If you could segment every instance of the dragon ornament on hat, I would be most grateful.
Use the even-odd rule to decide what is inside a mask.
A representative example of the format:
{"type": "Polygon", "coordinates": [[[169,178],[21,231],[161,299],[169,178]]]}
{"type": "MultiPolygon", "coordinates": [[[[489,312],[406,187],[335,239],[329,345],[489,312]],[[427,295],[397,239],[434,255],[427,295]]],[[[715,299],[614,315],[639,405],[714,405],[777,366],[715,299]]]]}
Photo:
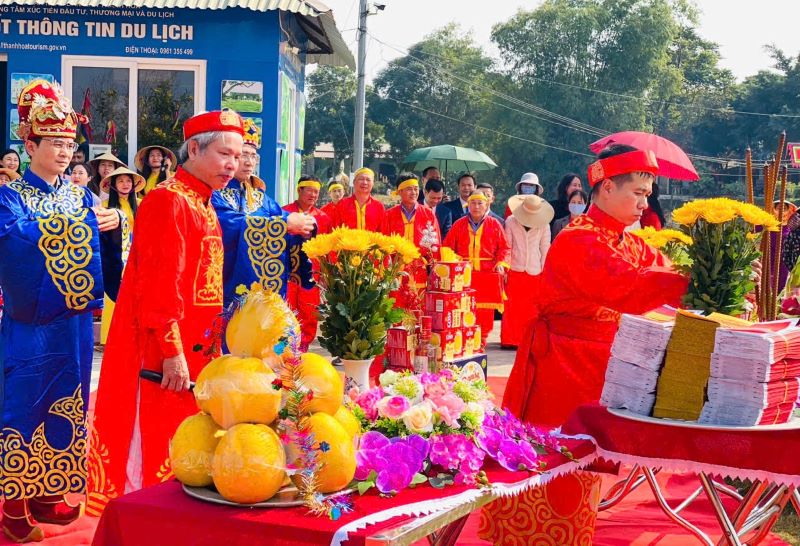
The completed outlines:
{"type": "Polygon", "coordinates": [[[32,82],[22,90],[18,99],[19,128],[18,133],[24,140],[37,137],[63,138],[74,139],[77,133],[78,123],[88,123],[86,116],[74,112],[69,101],[64,95],[60,85],[39,79],[32,82]]]}

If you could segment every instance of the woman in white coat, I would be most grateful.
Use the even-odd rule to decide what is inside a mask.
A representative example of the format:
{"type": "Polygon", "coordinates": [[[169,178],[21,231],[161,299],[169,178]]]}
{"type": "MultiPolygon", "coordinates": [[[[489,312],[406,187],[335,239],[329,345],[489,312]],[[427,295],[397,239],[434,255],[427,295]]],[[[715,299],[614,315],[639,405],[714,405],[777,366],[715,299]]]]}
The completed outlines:
{"type": "Polygon", "coordinates": [[[515,349],[524,331],[531,307],[535,303],[538,283],[538,276],[542,271],[551,240],[549,224],[554,215],[554,207],[537,195],[515,195],[510,198],[508,204],[511,214],[506,220],[505,233],[511,249],[511,267],[508,273],[506,288],[507,299],[504,310],[501,333],[501,349],[515,349]]]}

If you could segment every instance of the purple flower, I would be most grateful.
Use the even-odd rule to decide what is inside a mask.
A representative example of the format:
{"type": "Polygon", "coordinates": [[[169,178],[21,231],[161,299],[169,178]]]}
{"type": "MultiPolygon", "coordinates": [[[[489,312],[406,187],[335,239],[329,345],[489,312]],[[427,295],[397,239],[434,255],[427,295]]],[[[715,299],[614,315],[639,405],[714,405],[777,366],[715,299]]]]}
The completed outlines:
{"type": "Polygon", "coordinates": [[[390,440],[381,433],[372,431],[367,433],[363,436],[356,456],[357,466],[355,478],[359,480],[366,480],[372,471],[376,473],[376,486],[381,493],[392,494],[407,488],[411,483],[415,474],[421,471],[428,453],[428,444],[424,438],[414,435],[404,438],[395,438],[390,440]]]}

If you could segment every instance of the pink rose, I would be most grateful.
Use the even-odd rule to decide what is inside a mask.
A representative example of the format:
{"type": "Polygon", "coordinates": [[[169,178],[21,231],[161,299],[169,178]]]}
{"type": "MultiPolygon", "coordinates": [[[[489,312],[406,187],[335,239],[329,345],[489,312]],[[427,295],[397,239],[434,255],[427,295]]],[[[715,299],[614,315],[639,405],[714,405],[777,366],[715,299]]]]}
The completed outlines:
{"type": "Polygon", "coordinates": [[[449,393],[442,396],[429,399],[433,404],[435,412],[439,415],[440,419],[448,426],[454,428],[459,428],[460,426],[457,420],[461,415],[466,407],[464,402],[456,394],[449,393]]]}
{"type": "Polygon", "coordinates": [[[445,395],[448,391],[447,385],[441,380],[434,382],[430,382],[424,385],[425,396],[430,399],[439,398],[445,395]]]}
{"type": "Polygon", "coordinates": [[[410,407],[410,402],[405,397],[399,396],[394,396],[390,397],[386,397],[377,402],[376,407],[380,416],[395,420],[400,419],[403,415],[410,407]]]}
{"type": "Polygon", "coordinates": [[[378,416],[378,411],[376,405],[384,396],[382,388],[378,387],[374,387],[359,395],[356,402],[364,412],[368,420],[375,420],[378,416]]]}
{"type": "Polygon", "coordinates": [[[360,390],[358,386],[353,386],[348,390],[347,395],[348,399],[352,402],[357,402],[357,400],[360,394],[360,390]]]}

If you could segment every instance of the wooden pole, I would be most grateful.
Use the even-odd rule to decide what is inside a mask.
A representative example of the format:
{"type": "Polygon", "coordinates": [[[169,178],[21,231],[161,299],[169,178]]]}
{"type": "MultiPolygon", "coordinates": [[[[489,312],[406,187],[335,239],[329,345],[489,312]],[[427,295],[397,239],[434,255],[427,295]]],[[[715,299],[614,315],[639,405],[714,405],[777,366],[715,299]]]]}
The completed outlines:
{"type": "Polygon", "coordinates": [[[752,149],[748,146],[746,150],[746,173],[747,195],[747,200],[748,204],[754,204],[754,188],[752,162],[752,149]]]}
{"type": "Polygon", "coordinates": [[[774,273],[773,291],[772,294],[773,300],[771,304],[772,317],[770,320],[777,318],[778,296],[782,288],[780,285],[780,274],[782,262],[783,226],[782,222],[786,199],[786,190],[788,175],[788,168],[785,164],[781,169],[780,209],[781,213],[780,218],[781,224],[776,235],[776,245],[774,251],[774,263],[772,269],[774,273]]]}

